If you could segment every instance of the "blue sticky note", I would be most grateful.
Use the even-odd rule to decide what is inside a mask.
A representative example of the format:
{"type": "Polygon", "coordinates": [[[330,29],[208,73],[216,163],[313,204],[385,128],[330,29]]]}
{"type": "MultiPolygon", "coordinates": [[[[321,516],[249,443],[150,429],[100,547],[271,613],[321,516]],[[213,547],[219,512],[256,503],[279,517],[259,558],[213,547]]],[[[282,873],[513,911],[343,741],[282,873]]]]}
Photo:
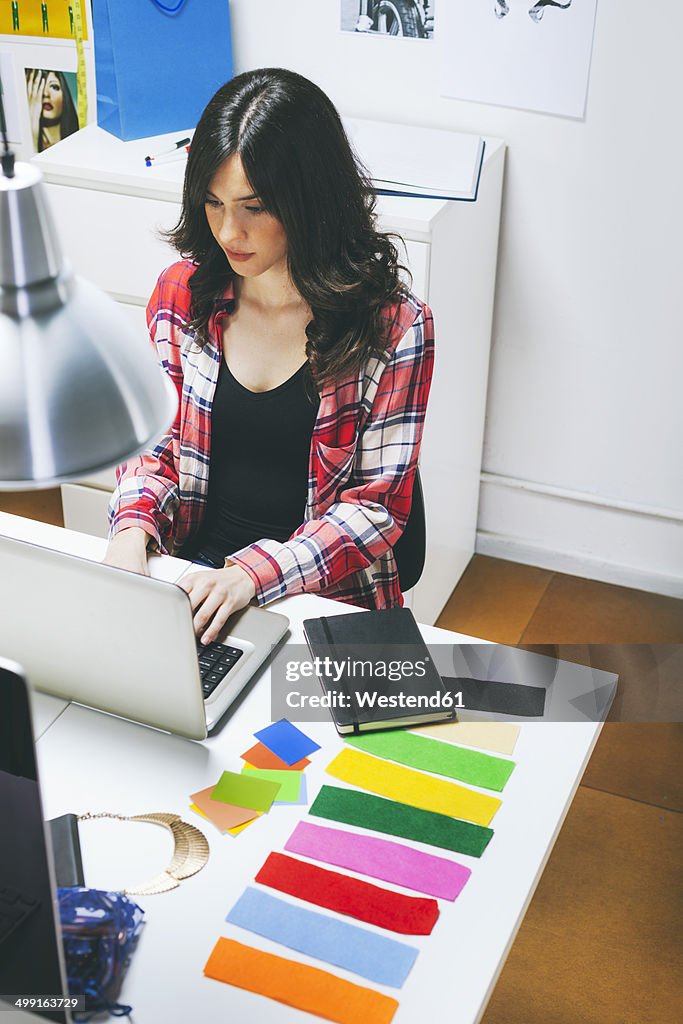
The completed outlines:
{"type": "Polygon", "coordinates": [[[287,764],[291,765],[319,749],[320,745],[316,743],[285,718],[254,733],[255,737],[277,756],[287,764]]]}
{"type": "Polygon", "coordinates": [[[331,917],[296,906],[249,886],[226,917],[226,921],[332,965],[351,971],[373,982],[398,988],[403,985],[418,955],[418,949],[331,917]]]}

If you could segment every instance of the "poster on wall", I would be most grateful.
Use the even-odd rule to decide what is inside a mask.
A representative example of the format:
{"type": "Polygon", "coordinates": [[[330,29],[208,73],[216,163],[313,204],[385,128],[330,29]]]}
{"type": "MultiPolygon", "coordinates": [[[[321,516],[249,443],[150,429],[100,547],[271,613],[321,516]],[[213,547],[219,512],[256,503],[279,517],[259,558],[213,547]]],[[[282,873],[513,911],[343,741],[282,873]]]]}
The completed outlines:
{"type": "Polygon", "coordinates": [[[432,39],[434,34],[435,14],[435,0],[340,0],[340,23],[342,31],[386,37],[402,37],[422,39],[432,39]]]}
{"type": "Polygon", "coordinates": [[[34,153],[40,153],[78,130],[78,96],[77,75],[72,72],[41,68],[26,68],[24,72],[29,121],[31,147],[34,153]]]}
{"type": "Polygon", "coordinates": [[[585,112],[597,0],[449,0],[440,11],[440,90],[442,95],[463,100],[506,106],[582,119],[585,112]]]}

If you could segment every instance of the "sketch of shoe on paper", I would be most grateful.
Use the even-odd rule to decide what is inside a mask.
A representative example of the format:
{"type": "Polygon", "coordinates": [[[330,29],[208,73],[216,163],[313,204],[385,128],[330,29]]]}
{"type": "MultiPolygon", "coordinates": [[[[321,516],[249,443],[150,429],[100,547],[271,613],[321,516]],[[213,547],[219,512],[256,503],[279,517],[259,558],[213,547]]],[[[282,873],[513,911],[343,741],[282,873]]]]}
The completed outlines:
{"type": "Polygon", "coordinates": [[[497,18],[501,19],[506,16],[509,12],[509,7],[508,0],[495,0],[494,9],[494,13],[497,18]]]}
{"type": "Polygon", "coordinates": [[[568,0],[564,3],[558,2],[558,0],[538,0],[528,11],[529,16],[535,23],[539,23],[543,17],[546,6],[555,7],[564,10],[570,8],[573,0],[568,0]]]}

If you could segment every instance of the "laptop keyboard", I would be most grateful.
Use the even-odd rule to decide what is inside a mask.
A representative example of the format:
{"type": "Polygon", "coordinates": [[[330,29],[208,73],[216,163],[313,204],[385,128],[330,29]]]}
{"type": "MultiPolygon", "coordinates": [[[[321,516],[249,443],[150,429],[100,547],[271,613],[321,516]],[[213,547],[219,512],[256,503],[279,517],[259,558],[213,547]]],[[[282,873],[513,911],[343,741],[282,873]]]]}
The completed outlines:
{"type": "Polygon", "coordinates": [[[24,895],[11,888],[0,885],[0,946],[8,936],[40,905],[40,901],[24,895]]]}
{"type": "Polygon", "coordinates": [[[197,642],[197,650],[203,694],[205,700],[209,697],[227,674],[237,663],[244,653],[241,649],[216,642],[207,645],[203,645],[197,642]]]}

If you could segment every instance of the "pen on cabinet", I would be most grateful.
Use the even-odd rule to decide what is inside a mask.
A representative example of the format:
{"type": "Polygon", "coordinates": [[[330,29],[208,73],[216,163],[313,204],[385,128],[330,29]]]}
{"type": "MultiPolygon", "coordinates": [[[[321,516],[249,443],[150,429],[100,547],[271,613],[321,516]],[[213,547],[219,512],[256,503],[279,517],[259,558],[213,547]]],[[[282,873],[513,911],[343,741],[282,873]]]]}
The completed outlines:
{"type": "Polygon", "coordinates": [[[153,162],[163,156],[174,154],[178,151],[184,148],[187,151],[191,142],[191,137],[185,137],[187,138],[180,139],[169,148],[152,155],[145,156],[145,163],[153,162]]]}

